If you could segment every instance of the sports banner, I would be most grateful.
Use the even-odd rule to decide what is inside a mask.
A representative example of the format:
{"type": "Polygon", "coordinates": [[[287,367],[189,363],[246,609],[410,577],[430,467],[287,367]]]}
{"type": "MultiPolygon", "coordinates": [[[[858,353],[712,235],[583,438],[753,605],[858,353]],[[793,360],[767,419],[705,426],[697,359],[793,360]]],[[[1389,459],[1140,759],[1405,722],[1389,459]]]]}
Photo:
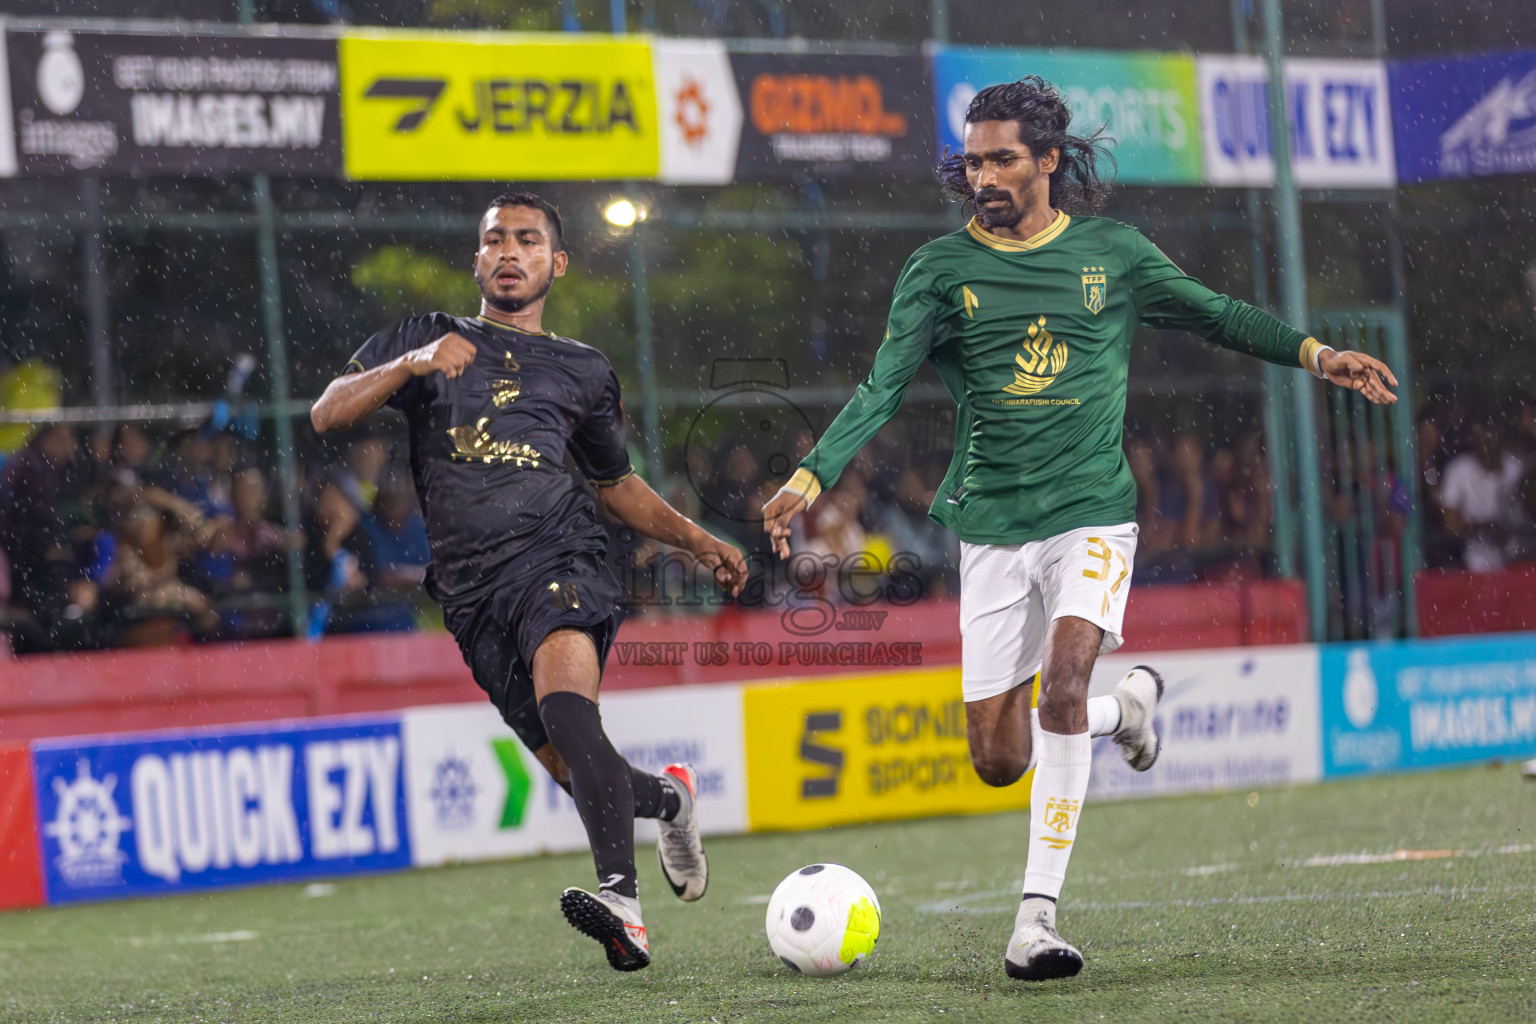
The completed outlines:
{"type": "Polygon", "coordinates": [[[40,905],[44,899],[31,758],[27,747],[22,744],[0,744],[0,908],[40,905]]]}
{"type": "Polygon", "coordinates": [[[393,718],[362,718],[197,731],[35,742],[32,749],[47,901],[56,903],[201,890],[259,882],[290,880],[410,867],[399,725],[393,718]]]}
{"type": "Polygon", "coordinates": [[[1162,745],[1157,763],[1145,773],[1131,770],[1110,737],[1095,738],[1089,795],[1095,799],[1215,791],[1315,781],[1321,777],[1317,648],[1310,645],[1196,652],[1120,654],[1101,657],[1096,664],[1090,686],[1090,696],[1108,695],[1131,668],[1147,662],[1163,676],[1166,687],[1155,716],[1162,745]]]}
{"type": "Polygon", "coordinates": [[[513,33],[410,33],[380,31],[344,35],[340,42],[345,171],[353,179],[416,180],[588,180],[656,177],[659,167],[659,137],[651,49],[645,40],[513,33]]]}
{"type": "Polygon", "coordinates": [[[134,34],[11,30],[4,33],[15,119],[17,173],[25,175],[70,174],[88,170],[133,175],[189,176],[260,172],[295,176],[334,176],[340,171],[340,140],[335,41],[321,39],[173,34],[134,34]]]}
{"type": "Polygon", "coordinates": [[[653,42],[653,63],[659,115],[660,147],[660,180],[670,184],[727,184],[734,180],[743,120],[742,108],[729,56],[723,44],[715,40],[658,39],[653,42]]]}
{"type": "MultiPolygon", "coordinates": [[[[482,703],[411,709],[403,717],[411,846],[417,866],[586,849],[589,842],[573,801],[510,730],[492,705],[482,703]]],[[[604,726],[618,751],[635,767],[654,773],[672,762],[691,762],[699,777],[698,815],[705,833],[734,833],[746,830],[746,779],[742,753],[741,689],[733,686],[716,685],[622,692],[603,697],[601,708],[604,726]]],[[[654,842],[656,825],[643,819],[636,822],[640,842],[654,842]]]]}
{"type": "Polygon", "coordinates": [[[937,160],[933,143],[927,64],[924,58],[817,54],[737,54],[730,58],[746,114],[735,176],[738,181],[808,176],[820,178],[856,173],[916,179],[930,177],[937,160]]]}
{"type": "Polygon", "coordinates": [[[1117,181],[1128,184],[1199,184],[1202,179],[1200,133],[1193,60],[1185,55],[1084,50],[1064,51],[941,47],[935,53],[933,67],[938,147],[960,151],[965,110],[980,88],[1034,74],[1059,87],[1072,109],[1072,132],[1087,135],[1103,125],[1115,140],[1110,149],[1118,164],[1117,181]]]}
{"type": "Polygon", "coordinates": [[[1488,54],[1472,57],[1395,62],[1390,69],[1392,119],[1397,142],[1398,179],[1406,185],[1417,182],[1536,171],[1536,49],[1518,52],[1488,54]]]}
{"type": "Polygon", "coordinates": [[[1488,638],[1424,641],[1363,645],[1333,645],[1321,648],[1323,755],[1327,776],[1371,774],[1503,758],[1526,758],[1536,755],[1536,639],[1529,635],[1508,635],[1488,638]]]}
{"type": "Polygon", "coordinates": [[[1024,808],[1029,803],[1029,777],[1012,787],[992,788],[982,782],[971,766],[958,667],[745,688],[744,698],[750,822],[753,830],[806,829],[842,823],[1024,808]]]}
{"type": "MultiPolygon", "coordinates": [[[[1391,188],[1396,179],[1386,68],[1382,61],[1296,58],[1285,62],[1287,110],[1293,176],[1297,185],[1311,188],[1350,187],[1391,188]]],[[[1206,178],[1214,185],[1270,187],[1275,181],[1266,65],[1262,59],[1250,56],[1196,57],[1206,178]]]]}

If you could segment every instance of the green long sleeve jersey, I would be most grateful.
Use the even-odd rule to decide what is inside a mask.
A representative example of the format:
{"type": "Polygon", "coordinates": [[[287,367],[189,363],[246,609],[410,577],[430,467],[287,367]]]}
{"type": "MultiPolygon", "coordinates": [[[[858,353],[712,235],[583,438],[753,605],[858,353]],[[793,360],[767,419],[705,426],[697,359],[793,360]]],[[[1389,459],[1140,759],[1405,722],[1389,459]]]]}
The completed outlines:
{"type": "Polygon", "coordinates": [[[920,247],[907,263],[896,286],[886,333],[870,373],[790,480],[811,499],[836,483],[848,462],[898,410],[906,388],[925,359],[932,362],[958,407],[953,460],[929,514],[969,543],[1019,544],[1083,527],[1115,525],[1134,520],[1136,489],[1122,446],[1130,346],[1137,326],[1188,330],[1214,343],[1276,363],[1312,369],[1320,344],[1247,303],[1214,292],[1183,272],[1135,228],[1112,220],[1061,213],[1048,229],[1025,241],[1004,239],[972,223],[920,247]]]}

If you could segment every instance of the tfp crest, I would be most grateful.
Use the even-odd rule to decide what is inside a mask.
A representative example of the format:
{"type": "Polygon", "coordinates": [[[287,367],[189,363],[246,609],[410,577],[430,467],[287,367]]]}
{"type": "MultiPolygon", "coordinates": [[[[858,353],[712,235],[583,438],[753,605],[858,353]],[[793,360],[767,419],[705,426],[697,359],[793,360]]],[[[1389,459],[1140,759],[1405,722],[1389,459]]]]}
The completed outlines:
{"type": "Polygon", "coordinates": [[[1097,315],[1105,306],[1107,294],[1107,277],[1104,266],[1098,267],[1083,267],[1082,282],[1085,307],[1093,314],[1097,315]]]}

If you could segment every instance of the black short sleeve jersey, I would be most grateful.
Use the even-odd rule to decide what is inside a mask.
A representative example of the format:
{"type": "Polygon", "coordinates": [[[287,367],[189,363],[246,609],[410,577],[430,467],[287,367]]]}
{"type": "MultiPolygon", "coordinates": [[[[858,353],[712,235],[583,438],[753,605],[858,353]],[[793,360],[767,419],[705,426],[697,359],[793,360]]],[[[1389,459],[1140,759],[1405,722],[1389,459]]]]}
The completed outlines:
{"type": "Polygon", "coordinates": [[[350,360],[346,372],[369,370],[455,331],[477,347],[477,357],[460,377],[450,380],[440,373],[410,379],[387,402],[404,413],[409,426],[411,465],[432,548],[431,586],[435,596],[446,604],[474,600],[492,586],[534,574],[575,551],[603,551],[607,542],[591,494],[567,472],[568,464],[599,486],[616,484],[634,472],[628,458],[619,383],[607,356],[588,345],[549,334],[534,334],[488,321],[436,313],[407,319],[369,339],[350,360]]]}

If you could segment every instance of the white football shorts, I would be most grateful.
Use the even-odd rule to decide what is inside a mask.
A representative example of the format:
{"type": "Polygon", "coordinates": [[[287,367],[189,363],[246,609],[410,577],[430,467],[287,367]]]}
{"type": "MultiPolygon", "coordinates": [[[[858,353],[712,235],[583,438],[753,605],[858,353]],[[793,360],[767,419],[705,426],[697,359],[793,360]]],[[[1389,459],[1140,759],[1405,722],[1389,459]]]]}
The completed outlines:
{"type": "Polygon", "coordinates": [[[963,698],[968,702],[989,698],[1029,682],[1041,666],[1048,625],[1061,616],[1076,616],[1099,626],[1104,632],[1100,653],[1108,653],[1121,646],[1123,621],[1131,579],[1138,527],[1131,523],[1114,526],[1083,528],[1025,544],[999,545],[962,543],[960,570],[963,698]]]}

